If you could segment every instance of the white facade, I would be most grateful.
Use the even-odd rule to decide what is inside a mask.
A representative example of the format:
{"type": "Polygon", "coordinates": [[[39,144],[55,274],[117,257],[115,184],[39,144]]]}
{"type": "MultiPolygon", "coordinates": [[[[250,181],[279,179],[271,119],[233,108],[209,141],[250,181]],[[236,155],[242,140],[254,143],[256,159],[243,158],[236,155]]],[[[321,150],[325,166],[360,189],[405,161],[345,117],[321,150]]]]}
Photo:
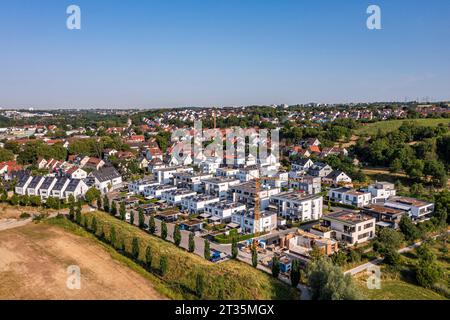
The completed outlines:
{"type": "Polygon", "coordinates": [[[184,198],[197,195],[195,191],[187,189],[179,189],[171,191],[165,192],[164,192],[161,197],[164,200],[166,200],[168,204],[173,206],[180,205],[181,205],[181,203],[184,198]]]}
{"type": "Polygon", "coordinates": [[[240,212],[242,212],[246,210],[246,206],[244,204],[235,202],[228,201],[226,202],[218,202],[206,205],[205,208],[205,212],[210,214],[214,217],[219,218],[222,222],[225,221],[230,221],[233,214],[240,212]]]}
{"type": "Polygon", "coordinates": [[[163,194],[166,192],[173,191],[179,189],[175,186],[171,185],[159,185],[157,186],[148,186],[144,188],[144,194],[145,198],[150,199],[161,199],[163,194]]]}
{"type": "Polygon", "coordinates": [[[197,214],[201,213],[205,210],[205,206],[215,203],[217,203],[221,200],[218,197],[201,195],[197,196],[191,196],[182,198],[181,202],[181,206],[183,210],[185,210],[190,214],[197,214]]]}
{"type": "Polygon", "coordinates": [[[156,181],[152,180],[140,180],[131,182],[128,184],[128,188],[129,192],[131,192],[135,194],[144,195],[144,192],[145,188],[157,186],[160,184],[156,181]]]}
{"type": "Polygon", "coordinates": [[[241,182],[238,180],[233,178],[215,177],[217,178],[206,179],[202,181],[204,186],[203,189],[204,189],[204,193],[210,195],[214,195],[220,198],[220,199],[224,199],[228,198],[229,194],[228,192],[230,188],[231,187],[239,184],[241,182]]]}
{"type": "Polygon", "coordinates": [[[395,197],[387,200],[384,204],[384,206],[405,211],[412,219],[419,219],[425,216],[431,215],[434,211],[434,203],[431,203],[424,201],[412,198],[400,197],[395,197]]]}
{"type": "Polygon", "coordinates": [[[372,203],[374,203],[385,202],[388,198],[393,197],[396,195],[395,185],[391,183],[385,182],[378,182],[376,183],[368,186],[367,191],[372,194],[371,195],[372,199],[372,203]]]}
{"type": "Polygon", "coordinates": [[[260,217],[258,223],[255,223],[254,214],[250,212],[244,212],[239,212],[232,214],[232,222],[238,224],[244,233],[253,233],[268,232],[273,230],[277,228],[277,216],[276,212],[264,211],[261,212],[260,217]]]}
{"type": "Polygon", "coordinates": [[[270,197],[270,204],[277,206],[278,214],[284,217],[292,219],[296,219],[303,221],[317,220],[322,217],[323,209],[323,196],[305,195],[298,192],[292,191],[294,192],[286,192],[270,197]]]}
{"type": "Polygon", "coordinates": [[[347,205],[357,206],[355,207],[361,208],[370,204],[371,202],[371,194],[367,192],[363,192],[357,191],[347,188],[338,188],[329,190],[328,195],[331,201],[347,205]]]}

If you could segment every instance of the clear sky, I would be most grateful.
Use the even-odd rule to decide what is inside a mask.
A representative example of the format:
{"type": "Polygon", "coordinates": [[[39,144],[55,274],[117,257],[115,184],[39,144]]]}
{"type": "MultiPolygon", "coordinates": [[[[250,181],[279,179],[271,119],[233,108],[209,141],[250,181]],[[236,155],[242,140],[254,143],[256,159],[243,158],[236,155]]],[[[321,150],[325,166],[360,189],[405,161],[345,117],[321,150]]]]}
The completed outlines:
{"type": "Polygon", "coordinates": [[[239,105],[280,103],[389,101],[429,97],[437,100],[450,98],[450,1],[446,0],[341,0],[132,0],[126,1],[104,0],[0,0],[0,107],[162,107],[239,105]],[[371,4],[380,5],[382,15],[382,30],[367,30],[366,25],[366,9],[371,4]],[[66,9],[71,3],[81,6],[81,30],[67,30],[66,25],[66,9]]]}

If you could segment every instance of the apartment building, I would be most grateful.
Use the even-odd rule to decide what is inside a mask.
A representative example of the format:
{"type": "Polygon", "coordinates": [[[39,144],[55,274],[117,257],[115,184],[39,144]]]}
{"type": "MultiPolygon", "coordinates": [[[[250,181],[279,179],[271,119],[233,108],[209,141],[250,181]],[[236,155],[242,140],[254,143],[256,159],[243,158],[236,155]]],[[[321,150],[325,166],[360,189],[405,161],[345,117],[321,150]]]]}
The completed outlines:
{"type": "Polygon", "coordinates": [[[260,174],[259,167],[257,166],[247,166],[249,167],[241,168],[240,168],[238,173],[236,174],[236,178],[240,180],[242,182],[246,182],[256,179],[254,178],[259,178],[260,174]]]}
{"type": "Polygon", "coordinates": [[[161,199],[166,200],[168,204],[172,206],[176,206],[181,205],[181,203],[184,198],[194,196],[198,194],[194,191],[189,189],[176,189],[176,190],[164,192],[161,196],[161,199]]]}
{"type": "Polygon", "coordinates": [[[283,217],[295,220],[306,221],[313,220],[317,220],[322,217],[323,203],[323,196],[307,195],[306,194],[294,191],[289,192],[284,192],[270,197],[270,203],[275,206],[276,206],[278,214],[283,217]]]}
{"type": "Polygon", "coordinates": [[[375,238],[375,229],[376,219],[371,216],[346,210],[335,212],[322,217],[322,223],[320,228],[311,228],[309,232],[325,237],[330,237],[336,239],[337,241],[344,242],[350,245],[360,244],[375,238]]]}
{"type": "Polygon", "coordinates": [[[177,167],[172,167],[158,168],[154,169],[153,172],[155,180],[159,182],[161,184],[170,184],[172,180],[173,176],[174,173],[181,172],[191,173],[193,172],[193,168],[192,167],[180,166],[175,166],[177,167]]]}
{"type": "Polygon", "coordinates": [[[246,205],[241,203],[229,201],[223,201],[219,202],[212,203],[205,205],[205,212],[217,218],[222,222],[230,222],[232,215],[236,213],[246,211],[246,205]]]}
{"type": "Polygon", "coordinates": [[[135,194],[144,195],[144,192],[145,188],[158,186],[159,184],[156,180],[152,179],[140,179],[142,180],[133,181],[128,184],[128,191],[131,192],[135,194]]]}
{"type": "MultiPolygon", "coordinates": [[[[255,206],[255,199],[257,194],[256,189],[256,183],[253,181],[244,183],[232,186],[230,192],[231,199],[235,202],[243,203],[250,207],[255,206]]],[[[265,186],[261,186],[259,192],[260,205],[261,209],[265,209],[269,205],[269,201],[270,197],[281,192],[279,188],[272,188],[265,186]]]]}
{"type": "Polygon", "coordinates": [[[181,200],[181,208],[186,211],[190,214],[199,214],[205,211],[205,206],[215,203],[217,203],[221,200],[217,197],[208,195],[196,195],[192,196],[184,197],[181,200]]]}
{"type": "Polygon", "coordinates": [[[240,180],[230,177],[215,177],[213,178],[209,178],[202,181],[203,185],[203,189],[205,194],[212,195],[219,197],[221,200],[229,198],[229,191],[231,187],[240,184],[240,180]]]}
{"type": "Polygon", "coordinates": [[[216,176],[219,177],[236,177],[239,172],[239,170],[234,168],[224,167],[220,168],[219,167],[216,171],[216,176]]]}
{"type": "Polygon", "coordinates": [[[178,189],[176,186],[170,185],[159,185],[155,186],[148,186],[144,188],[144,197],[148,199],[161,199],[163,194],[170,191],[174,191],[178,189]]]}
{"type": "Polygon", "coordinates": [[[378,226],[383,227],[389,227],[395,229],[397,229],[402,216],[406,213],[401,210],[387,207],[380,205],[373,204],[364,207],[361,212],[367,215],[371,216],[375,218],[378,226]]]}
{"type": "Polygon", "coordinates": [[[290,180],[289,183],[289,188],[301,191],[309,195],[312,195],[317,194],[321,192],[321,178],[319,177],[315,177],[307,175],[294,179],[296,180],[290,180]]]}
{"type": "Polygon", "coordinates": [[[277,228],[277,213],[274,211],[261,211],[259,219],[255,221],[255,216],[253,211],[240,211],[234,213],[231,220],[234,224],[238,225],[244,233],[254,233],[269,232],[277,228]]]}
{"type": "Polygon", "coordinates": [[[211,174],[200,173],[180,172],[176,172],[174,173],[173,174],[172,181],[173,185],[177,186],[179,188],[191,189],[197,192],[202,192],[203,185],[202,184],[202,180],[210,178],[212,178],[211,174]]]}
{"type": "Polygon", "coordinates": [[[356,207],[361,208],[370,204],[371,202],[371,194],[368,192],[357,191],[346,187],[340,187],[342,188],[329,189],[328,196],[331,201],[347,205],[351,205],[356,207]]]}

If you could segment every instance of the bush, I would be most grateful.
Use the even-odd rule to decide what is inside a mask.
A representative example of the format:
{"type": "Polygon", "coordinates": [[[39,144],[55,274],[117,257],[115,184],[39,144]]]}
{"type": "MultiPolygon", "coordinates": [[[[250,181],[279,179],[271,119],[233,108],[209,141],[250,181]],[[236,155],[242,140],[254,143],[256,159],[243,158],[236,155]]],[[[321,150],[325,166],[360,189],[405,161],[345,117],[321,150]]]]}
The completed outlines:
{"type": "Polygon", "coordinates": [[[424,261],[422,261],[418,266],[416,272],[416,279],[418,283],[422,286],[426,288],[429,288],[433,286],[443,275],[443,273],[440,267],[435,263],[428,263],[424,261]]]}
{"type": "Polygon", "coordinates": [[[32,216],[28,213],[24,212],[22,213],[21,213],[19,217],[21,218],[19,219],[27,219],[31,217],[32,216]]]}
{"type": "Polygon", "coordinates": [[[160,275],[162,276],[166,275],[168,270],[168,261],[167,257],[163,255],[160,259],[160,269],[159,267],[160,275]]]}

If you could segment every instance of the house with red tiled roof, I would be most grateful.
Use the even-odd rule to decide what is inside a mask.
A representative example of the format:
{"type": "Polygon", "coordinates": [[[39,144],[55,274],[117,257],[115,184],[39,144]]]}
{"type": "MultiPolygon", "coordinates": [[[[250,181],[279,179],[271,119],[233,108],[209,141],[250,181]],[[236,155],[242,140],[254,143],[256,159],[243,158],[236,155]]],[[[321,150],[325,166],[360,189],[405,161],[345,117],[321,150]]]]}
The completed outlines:
{"type": "Polygon", "coordinates": [[[88,168],[96,170],[98,170],[104,166],[105,164],[106,163],[102,160],[98,158],[94,157],[90,157],[83,167],[84,168],[88,168]]]}

